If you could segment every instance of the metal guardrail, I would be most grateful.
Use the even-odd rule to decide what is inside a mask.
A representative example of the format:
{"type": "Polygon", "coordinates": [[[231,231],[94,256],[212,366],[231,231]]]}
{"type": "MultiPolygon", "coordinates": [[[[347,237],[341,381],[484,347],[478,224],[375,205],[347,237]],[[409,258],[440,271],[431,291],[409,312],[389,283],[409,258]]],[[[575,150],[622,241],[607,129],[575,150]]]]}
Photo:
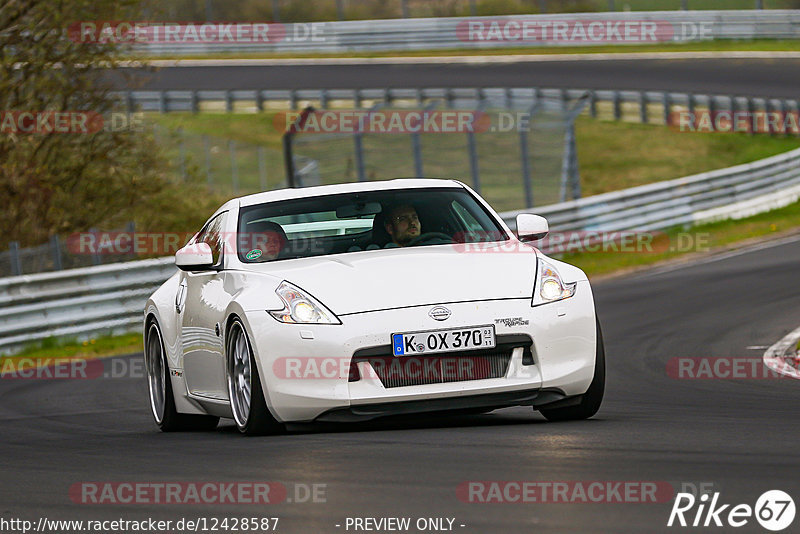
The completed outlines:
{"type": "Polygon", "coordinates": [[[447,108],[474,109],[528,109],[539,100],[561,102],[562,108],[567,108],[570,103],[588,95],[589,103],[585,111],[593,117],[599,117],[603,105],[608,118],[616,120],[633,120],[644,123],[671,123],[670,114],[679,108],[691,112],[702,108],[710,111],[773,112],[800,112],[800,102],[796,99],[763,98],[732,95],[715,95],[662,91],[604,90],[523,87],[518,88],[408,88],[352,89],[272,90],[195,90],[127,91],[114,93],[122,101],[129,112],[150,111],[165,113],[176,111],[196,112],[221,109],[231,112],[259,112],[268,109],[297,110],[312,104],[315,108],[326,109],[332,106],[351,106],[356,109],[367,109],[378,103],[387,106],[404,103],[423,106],[433,101],[443,101],[447,108]]]}
{"type": "Polygon", "coordinates": [[[461,48],[466,49],[483,49],[514,46],[583,46],[597,44],[636,44],[658,42],[680,42],[722,39],[795,39],[800,37],[800,10],[719,10],[715,11],[668,11],[583,13],[470,17],[395,19],[282,24],[272,42],[160,42],[140,43],[133,46],[133,52],[149,55],[199,55],[219,52],[232,53],[274,52],[313,52],[332,53],[352,51],[405,51],[461,48]],[[596,40],[586,31],[591,22],[607,23],[616,21],[655,24],[654,40],[638,35],[630,39],[596,40]],[[465,30],[467,24],[493,21],[503,24],[509,20],[520,26],[509,26],[510,32],[497,38],[471,39],[465,30]],[[551,29],[543,36],[523,38],[520,28],[526,26],[551,29]],[[566,23],[570,31],[563,36],[552,34],[553,23],[566,23]],[[572,29],[579,22],[584,28],[584,37],[573,37],[572,29]]]}
{"type": "MultiPolygon", "coordinates": [[[[592,196],[536,209],[536,213],[547,218],[552,228],[559,231],[580,230],[606,231],[621,230],[650,231],[697,224],[729,218],[742,218],[788,205],[800,199],[800,148],[789,152],[750,163],[685,177],[592,196]]],[[[503,219],[511,225],[516,216],[530,209],[503,213],[503,219]]]]}
{"type": "Polygon", "coordinates": [[[168,257],[98,266],[48,273],[18,276],[0,279],[0,353],[13,351],[30,343],[53,337],[64,338],[94,335],[98,333],[118,333],[134,331],[141,326],[143,305],[148,296],[175,271],[174,258],[168,257]]]}
{"type": "MultiPolygon", "coordinates": [[[[744,217],[790,204],[800,198],[800,148],[793,151],[747,164],[538,208],[535,212],[548,218],[552,229],[560,231],[577,230],[627,230],[650,231],[732,217],[744,217]]],[[[96,334],[111,331],[135,330],[141,325],[143,304],[151,291],[175,272],[172,257],[1,279],[0,280],[0,353],[12,351],[28,343],[46,338],[96,334]]],[[[524,210],[500,214],[513,228],[515,216],[524,210]]]]}

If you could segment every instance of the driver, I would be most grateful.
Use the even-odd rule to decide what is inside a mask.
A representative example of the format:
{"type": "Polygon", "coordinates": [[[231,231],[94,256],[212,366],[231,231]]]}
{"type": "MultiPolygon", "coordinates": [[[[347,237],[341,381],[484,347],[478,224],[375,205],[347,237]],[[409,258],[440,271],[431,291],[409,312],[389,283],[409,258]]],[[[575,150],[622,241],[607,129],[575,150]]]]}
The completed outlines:
{"type": "Polygon", "coordinates": [[[401,247],[405,247],[414,239],[420,236],[421,232],[421,224],[416,210],[413,206],[405,204],[393,207],[387,212],[386,217],[385,228],[392,240],[392,242],[401,247]]]}

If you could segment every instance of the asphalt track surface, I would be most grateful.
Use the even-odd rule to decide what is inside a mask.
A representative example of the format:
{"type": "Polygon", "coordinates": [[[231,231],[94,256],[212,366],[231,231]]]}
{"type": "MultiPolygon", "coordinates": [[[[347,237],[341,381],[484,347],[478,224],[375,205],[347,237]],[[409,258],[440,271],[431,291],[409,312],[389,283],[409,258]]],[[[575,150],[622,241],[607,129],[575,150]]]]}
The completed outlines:
{"type": "MultiPolygon", "coordinates": [[[[583,422],[549,423],[528,408],[510,408],[483,415],[394,419],[358,424],[304,426],[282,436],[243,438],[229,422],[208,433],[162,434],[156,430],[149,414],[143,377],[84,380],[0,380],[0,510],[2,518],[84,519],[279,516],[279,532],[343,533],[346,517],[455,517],[455,531],[467,533],[593,532],[652,532],[665,530],[671,503],[478,504],[459,501],[455,488],[464,481],[661,481],[678,488],[681,483],[712,483],[724,502],[753,504],[766,489],[781,489],[800,500],[797,408],[800,403],[800,383],[790,379],[730,380],[691,380],[671,378],[666,371],[670,358],[711,356],[759,358],[764,350],[746,347],[770,345],[798,325],[800,240],[793,240],[703,263],[650,271],[594,284],[596,306],[605,332],[609,379],[605,401],[597,417],[583,422]],[[292,490],[295,483],[326,484],[326,502],[261,505],[80,505],[69,500],[69,486],[82,481],[279,481],[292,490]]],[[[141,360],[138,355],[115,360],[123,368],[141,360]]],[[[764,532],[753,519],[738,532],[764,532]]],[[[689,530],[729,532],[730,527],[689,530]]]]}
{"type": "Polygon", "coordinates": [[[536,61],[444,64],[436,63],[334,65],[330,64],[304,65],[209,66],[163,67],[151,72],[128,68],[137,81],[131,85],[118,80],[118,85],[154,90],[169,89],[182,90],[270,89],[454,87],[543,87],[593,89],[623,89],[686,92],[781,98],[798,98],[800,83],[800,58],[714,58],[710,59],[656,59],[536,61]]]}

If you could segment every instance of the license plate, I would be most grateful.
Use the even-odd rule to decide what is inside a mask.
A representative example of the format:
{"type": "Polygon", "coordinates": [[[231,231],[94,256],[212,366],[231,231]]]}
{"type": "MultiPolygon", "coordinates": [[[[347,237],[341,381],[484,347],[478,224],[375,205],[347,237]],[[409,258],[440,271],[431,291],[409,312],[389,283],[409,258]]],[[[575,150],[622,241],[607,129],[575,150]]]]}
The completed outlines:
{"type": "Polygon", "coordinates": [[[392,334],[392,340],[393,352],[394,356],[418,355],[489,348],[494,348],[496,344],[494,326],[469,327],[465,328],[392,334]]]}

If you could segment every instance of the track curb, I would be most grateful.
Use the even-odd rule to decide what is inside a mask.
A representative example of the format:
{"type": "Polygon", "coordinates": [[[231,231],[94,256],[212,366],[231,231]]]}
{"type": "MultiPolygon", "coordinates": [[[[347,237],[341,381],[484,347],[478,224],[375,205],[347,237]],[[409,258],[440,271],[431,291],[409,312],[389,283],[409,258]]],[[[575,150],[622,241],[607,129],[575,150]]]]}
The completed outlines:
{"type": "Polygon", "coordinates": [[[796,350],[797,344],[800,339],[800,326],[767,349],[763,356],[764,364],[769,368],[775,371],[790,377],[800,379],[800,356],[796,350]]]}

